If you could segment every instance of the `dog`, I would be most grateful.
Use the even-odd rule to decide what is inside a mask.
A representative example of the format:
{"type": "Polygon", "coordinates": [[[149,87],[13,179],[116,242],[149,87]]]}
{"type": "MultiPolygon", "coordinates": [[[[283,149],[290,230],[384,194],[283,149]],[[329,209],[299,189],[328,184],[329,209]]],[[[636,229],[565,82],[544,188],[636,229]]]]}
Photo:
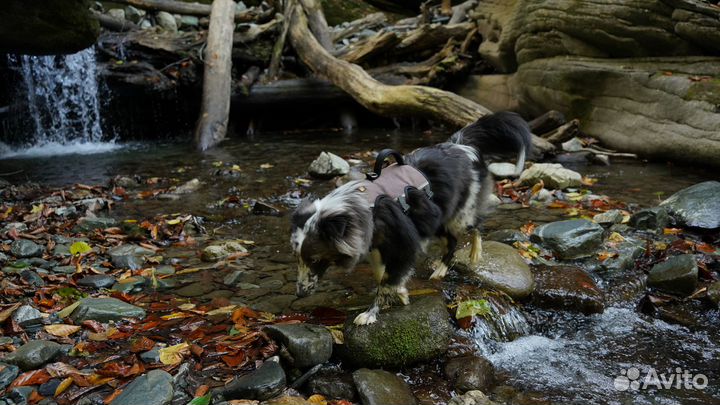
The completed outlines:
{"type": "MultiPolygon", "coordinates": [[[[417,149],[405,156],[396,156],[396,160],[402,160],[405,165],[422,174],[429,184],[430,191],[411,186],[406,186],[402,196],[381,195],[372,202],[366,197],[368,181],[351,181],[337,188],[321,199],[302,201],[292,215],[291,245],[298,260],[297,295],[301,297],[311,294],[315,289],[318,281],[332,265],[350,271],[363,259],[369,259],[378,287],[374,301],[370,308],[356,317],[353,323],[361,325],[374,323],[381,309],[398,302],[407,305],[409,300],[406,284],[413,272],[417,258],[431,239],[437,237],[445,240],[446,250],[442,258],[433,262],[432,279],[443,279],[451,265],[458,238],[468,231],[472,234],[471,261],[476,264],[481,258],[482,251],[479,227],[488,207],[488,197],[493,191],[494,182],[482,155],[517,152],[516,175],[522,171],[526,157],[532,151],[531,134],[528,124],[519,115],[509,112],[500,112],[483,117],[452,135],[446,142],[417,149]]],[[[384,155],[376,164],[376,172],[380,172],[384,155]]]]}

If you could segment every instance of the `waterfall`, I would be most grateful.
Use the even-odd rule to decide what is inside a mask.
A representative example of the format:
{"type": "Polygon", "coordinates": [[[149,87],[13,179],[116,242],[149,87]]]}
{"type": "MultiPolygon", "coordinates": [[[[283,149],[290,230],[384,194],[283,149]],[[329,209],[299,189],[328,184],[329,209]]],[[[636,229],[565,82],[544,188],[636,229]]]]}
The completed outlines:
{"type": "Polygon", "coordinates": [[[101,152],[113,149],[116,145],[105,137],[101,125],[99,89],[94,46],[74,54],[54,56],[34,56],[22,55],[9,57],[9,64],[17,70],[22,79],[20,85],[24,94],[25,109],[33,130],[32,136],[26,136],[23,149],[3,151],[3,158],[21,155],[48,155],[68,153],[86,153],[101,152]]]}

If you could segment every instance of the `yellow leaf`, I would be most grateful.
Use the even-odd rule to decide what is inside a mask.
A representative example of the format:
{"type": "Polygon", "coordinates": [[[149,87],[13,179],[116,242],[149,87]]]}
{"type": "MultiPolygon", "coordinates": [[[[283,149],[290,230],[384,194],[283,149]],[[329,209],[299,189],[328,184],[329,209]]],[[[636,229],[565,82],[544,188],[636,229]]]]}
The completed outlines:
{"type": "Polygon", "coordinates": [[[190,345],[187,343],[182,343],[177,345],[167,347],[159,350],[159,354],[160,360],[163,364],[168,365],[174,365],[182,362],[184,355],[188,354],[190,345]]]}
{"type": "Polygon", "coordinates": [[[262,169],[266,169],[273,168],[274,166],[273,164],[267,163],[263,163],[265,164],[261,164],[260,167],[262,169]]]}
{"type": "Polygon", "coordinates": [[[33,208],[32,208],[30,213],[32,214],[36,214],[41,213],[44,208],[44,204],[40,204],[36,205],[33,205],[33,208]]]}
{"type": "Polygon", "coordinates": [[[226,315],[232,314],[232,312],[238,307],[235,305],[229,305],[223,307],[212,310],[206,313],[207,316],[221,315],[225,314],[226,315]]]}
{"type": "Polygon", "coordinates": [[[167,224],[170,225],[175,225],[180,223],[181,221],[181,220],[177,218],[175,219],[174,219],[166,221],[167,224]]]}
{"type": "Polygon", "coordinates": [[[223,163],[222,161],[216,161],[211,164],[215,167],[220,167],[224,164],[223,163]]]}
{"type": "Polygon", "coordinates": [[[231,170],[236,171],[242,171],[239,165],[233,165],[231,168],[231,170]]]}
{"type": "Polygon", "coordinates": [[[179,306],[178,307],[178,308],[184,311],[188,311],[193,309],[197,306],[195,304],[191,303],[186,303],[179,306]]]}
{"type": "Polygon", "coordinates": [[[616,232],[612,232],[610,236],[608,237],[608,241],[618,243],[625,241],[625,239],[623,236],[616,232]]]}
{"type": "Polygon", "coordinates": [[[48,333],[55,336],[63,337],[67,337],[79,331],[81,327],[76,325],[60,324],[53,324],[44,326],[44,330],[48,333]]]}
{"type": "Polygon", "coordinates": [[[180,319],[190,317],[194,315],[183,312],[176,312],[170,314],[161,316],[161,319],[166,320],[180,319]]]}
{"type": "Polygon", "coordinates": [[[67,317],[80,305],[80,301],[76,301],[76,302],[66,307],[62,310],[58,312],[57,313],[58,317],[62,318],[66,318],[67,317]]]}
{"type": "Polygon", "coordinates": [[[129,223],[137,223],[138,221],[134,219],[127,219],[122,222],[129,223]]]}
{"type": "Polygon", "coordinates": [[[78,242],[73,243],[69,249],[71,254],[74,255],[83,254],[92,251],[92,249],[87,243],[82,241],[78,241],[78,242]]]}
{"type": "Polygon", "coordinates": [[[65,391],[71,386],[73,382],[73,378],[71,377],[67,377],[58,385],[54,393],[54,397],[58,397],[60,395],[65,391]]]}
{"type": "Polygon", "coordinates": [[[318,394],[313,394],[315,395],[310,396],[307,401],[308,402],[312,404],[322,405],[326,405],[327,404],[327,400],[322,395],[318,394]]]}
{"type": "Polygon", "coordinates": [[[344,344],[344,335],[342,330],[332,329],[330,329],[331,334],[334,342],[336,344],[344,344]]]}

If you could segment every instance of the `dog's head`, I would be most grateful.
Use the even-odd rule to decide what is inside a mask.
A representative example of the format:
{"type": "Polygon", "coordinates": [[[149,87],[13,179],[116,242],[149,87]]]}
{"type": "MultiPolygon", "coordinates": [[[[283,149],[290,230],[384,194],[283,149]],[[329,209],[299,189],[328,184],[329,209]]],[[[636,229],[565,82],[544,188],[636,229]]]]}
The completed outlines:
{"type": "Polygon", "coordinates": [[[369,205],[365,199],[354,192],[355,188],[349,183],[334,191],[324,198],[313,201],[305,199],[292,215],[292,229],[291,242],[293,250],[298,259],[297,296],[304,297],[314,292],[318,281],[331,265],[351,270],[368,251],[372,235],[372,215],[369,205]]]}

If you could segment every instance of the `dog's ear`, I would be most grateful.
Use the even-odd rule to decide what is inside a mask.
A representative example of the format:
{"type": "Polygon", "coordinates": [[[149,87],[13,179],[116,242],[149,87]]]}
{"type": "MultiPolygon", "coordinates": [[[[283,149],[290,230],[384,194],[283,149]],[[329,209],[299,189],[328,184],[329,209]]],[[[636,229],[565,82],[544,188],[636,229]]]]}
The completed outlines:
{"type": "Polygon", "coordinates": [[[323,218],[320,220],[318,225],[320,236],[327,240],[336,240],[341,239],[344,237],[350,218],[346,215],[335,215],[329,217],[323,218]]]}

